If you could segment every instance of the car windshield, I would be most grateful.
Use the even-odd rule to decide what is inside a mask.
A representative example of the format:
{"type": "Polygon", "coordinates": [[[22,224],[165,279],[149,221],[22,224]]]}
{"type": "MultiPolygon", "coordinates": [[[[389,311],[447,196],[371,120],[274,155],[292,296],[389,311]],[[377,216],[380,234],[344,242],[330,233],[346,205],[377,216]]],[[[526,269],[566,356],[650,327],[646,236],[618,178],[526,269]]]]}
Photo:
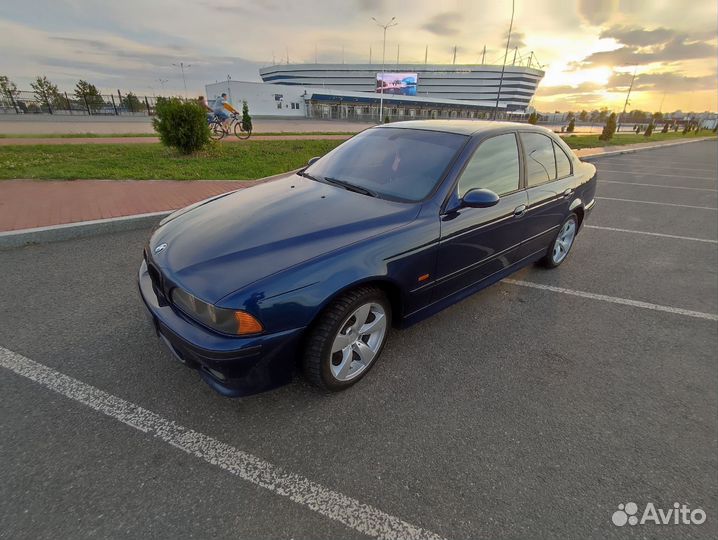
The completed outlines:
{"type": "Polygon", "coordinates": [[[435,131],[400,128],[382,128],[366,130],[336,148],[306,169],[306,174],[320,180],[340,182],[346,186],[356,186],[376,196],[407,201],[418,201],[424,199],[433,190],[454,156],[466,141],[467,137],[463,135],[435,131]]]}

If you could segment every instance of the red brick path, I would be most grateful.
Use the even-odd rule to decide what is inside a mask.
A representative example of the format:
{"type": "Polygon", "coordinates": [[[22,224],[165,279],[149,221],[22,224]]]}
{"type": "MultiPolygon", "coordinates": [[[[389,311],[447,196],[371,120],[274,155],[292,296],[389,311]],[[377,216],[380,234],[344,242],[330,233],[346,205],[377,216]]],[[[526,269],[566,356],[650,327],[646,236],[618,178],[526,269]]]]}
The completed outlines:
{"type": "Polygon", "coordinates": [[[147,181],[89,180],[64,181],[25,180],[0,181],[0,231],[6,231],[68,223],[177,209],[202,199],[225,192],[254,185],[257,181],[147,181]]]}

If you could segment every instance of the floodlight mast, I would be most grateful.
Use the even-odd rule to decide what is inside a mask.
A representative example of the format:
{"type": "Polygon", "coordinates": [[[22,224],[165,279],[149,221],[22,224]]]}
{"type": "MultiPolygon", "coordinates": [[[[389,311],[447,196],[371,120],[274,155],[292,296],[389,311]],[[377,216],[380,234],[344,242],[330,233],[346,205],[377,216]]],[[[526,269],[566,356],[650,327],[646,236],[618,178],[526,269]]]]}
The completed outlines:
{"type": "Polygon", "coordinates": [[[379,27],[383,29],[383,38],[382,61],[382,65],[380,81],[381,82],[380,95],[379,123],[382,123],[383,107],[384,74],[385,68],[385,59],[386,37],[386,33],[388,28],[398,25],[395,17],[392,17],[390,21],[385,24],[381,24],[376,18],[372,17],[372,19],[379,27]]]}

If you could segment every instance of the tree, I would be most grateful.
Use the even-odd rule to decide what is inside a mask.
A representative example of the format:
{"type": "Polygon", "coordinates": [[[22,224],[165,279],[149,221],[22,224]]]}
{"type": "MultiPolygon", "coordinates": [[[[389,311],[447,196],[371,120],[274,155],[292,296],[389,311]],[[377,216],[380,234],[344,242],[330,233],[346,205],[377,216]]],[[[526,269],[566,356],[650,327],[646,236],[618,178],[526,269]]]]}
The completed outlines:
{"type": "Polygon", "coordinates": [[[35,82],[30,83],[35,95],[37,99],[48,107],[50,114],[53,110],[53,107],[58,108],[63,108],[63,102],[66,101],[59,91],[57,86],[49,81],[46,76],[37,76],[35,82]]]}
{"type": "Polygon", "coordinates": [[[603,107],[599,112],[598,120],[601,121],[605,121],[605,120],[608,116],[609,112],[607,108],[603,107]]]}
{"type": "Polygon", "coordinates": [[[575,119],[572,117],[570,120],[570,121],[566,130],[569,133],[573,133],[575,129],[575,119]]]}
{"type": "Polygon", "coordinates": [[[250,115],[247,100],[243,101],[242,112],[241,124],[244,131],[251,133],[253,127],[252,124],[252,119],[250,115]]]}
{"type": "Polygon", "coordinates": [[[655,112],[653,115],[653,120],[657,122],[659,122],[663,120],[663,113],[661,112],[655,112]]]}
{"type": "Polygon", "coordinates": [[[527,120],[529,124],[535,125],[537,124],[539,119],[539,115],[534,111],[529,115],[528,120],[527,120]]]}
{"type": "Polygon", "coordinates": [[[138,97],[131,92],[129,92],[122,98],[121,105],[127,109],[131,112],[137,112],[141,111],[142,105],[138,97]]]}
{"type": "Polygon", "coordinates": [[[644,135],[646,137],[650,137],[655,127],[653,120],[651,120],[646,129],[644,135]]]}
{"type": "Polygon", "coordinates": [[[92,84],[84,80],[79,80],[75,87],[74,94],[77,99],[87,108],[90,114],[98,111],[104,104],[102,97],[96,87],[92,84]]]}
{"type": "Polygon", "coordinates": [[[600,136],[599,135],[599,140],[605,141],[609,141],[613,136],[616,130],[616,113],[611,113],[608,118],[600,136]]]}
{"type": "Polygon", "coordinates": [[[663,133],[668,133],[669,127],[670,127],[670,123],[667,121],[666,121],[663,126],[663,129],[660,131],[663,133]]]}
{"type": "Polygon", "coordinates": [[[588,113],[586,110],[582,110],[579,115],[579,120],[584,122],[588,120],[588,113]]]}
{"type": "Polygon", "coordinates": [[[152,121],[153,127],[159,134],[161,142],[167,146],[174,147],[184,154],[189,154],[202,148],[210,142],[210,132],[206,112],[196,101],[185,102],[178,98],[158,98],[156,106],[156,114],[152,121]]]}
{"type": "Polygon", "coordinates": [[[575,118],[575,114],[573,111],[569,111],[567,114],[567,120],[570,121],[574,119],[575,118]]]}
{"type": "Polygon", "coordinates": [[[15,98],[18,94],[17,88],[14,82],[4,75],[0,75],[0,97],[4,98],[10,102],[15,110],[16,114],[18,111],[19,113],[17,105],[15,102],[15,98]]]}
{"type": "Polygon", "coordinates": [[[690,123],[687,121],[686,120],[682,133],[683,135],[687,134],[690,130],[690,123]]]}

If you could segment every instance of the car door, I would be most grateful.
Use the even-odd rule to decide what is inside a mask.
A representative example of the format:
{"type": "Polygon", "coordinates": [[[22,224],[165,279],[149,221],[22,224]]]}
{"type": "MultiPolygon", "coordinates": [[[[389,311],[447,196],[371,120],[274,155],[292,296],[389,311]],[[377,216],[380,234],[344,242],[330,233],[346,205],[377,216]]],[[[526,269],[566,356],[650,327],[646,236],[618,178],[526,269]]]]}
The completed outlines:
{"type": "Polygon", "coordinates": [[[436,296],[437,300],[458,292],[477,283],[506,268],[517,261],[518,248],[525,235],[522,223],[528,200],[522,184],[521,161],[517,136],[514,131],[493,136],[482,141],[466,163],[444,213],[441,217],[441,235],[438,254],[436,296]],[[461,207],[460,200],[466,192],[477,187],[493,190],[500,197],[497,205],[487,208],[461,207]]]}
{"type": "Polygon", "coordinates": [[[520,252],[522,258],[547,249],[560,226],[568,214],[573,190],[572,163],[561,147],[556,144],[549,135],[536,132],[520,132],[519,136],[524,155],[526,188],[528,199],[528,206],[524,220],[526,229],[526,241],[520,252]]]}

